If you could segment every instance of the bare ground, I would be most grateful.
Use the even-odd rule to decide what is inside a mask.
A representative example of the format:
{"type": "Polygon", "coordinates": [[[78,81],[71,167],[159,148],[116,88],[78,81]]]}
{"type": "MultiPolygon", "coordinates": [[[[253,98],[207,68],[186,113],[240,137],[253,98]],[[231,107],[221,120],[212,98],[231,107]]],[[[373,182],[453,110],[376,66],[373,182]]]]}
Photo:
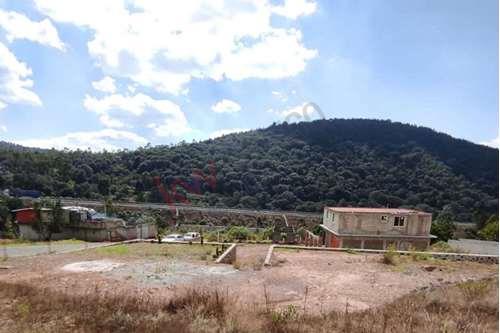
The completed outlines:
{"type": "Polygon", "coordinates": [[[131,244],[114,250],[93,250],[76,253],[40,256],[35,258],[10,259],[1,264],[10,268],[0,270],[0,281],[26,282],[31,285],[45,287],[71,294],[96,292],[107,295],[154,295],[160,297],[168,297],[194,287],[208,290],[216,287],[237,298],[238,303],[258,307],[272,307],[293,304],[310,312],[325,313],[331,310],[360,310],[381,306],[415,290],[424,290],[434,286],[498,276],[498,266],[466,262],[426,261],[413,261],[409,259],[396,266],[384,265],[379,254],[354,254],[335,252],[280,250],[275,251],[272,268],[262,267],[263,258],[269,246],[247,245],[238,249],[237,263],[233,266],[214,264],[210,255],[212,248],[190,247],[186,245],[131,244]],[[84,262],[93,260],[105,260],[112,263],[122,264],[111,270],[99,272],[70,272],[63,269],[65,265],[84,262]]]}

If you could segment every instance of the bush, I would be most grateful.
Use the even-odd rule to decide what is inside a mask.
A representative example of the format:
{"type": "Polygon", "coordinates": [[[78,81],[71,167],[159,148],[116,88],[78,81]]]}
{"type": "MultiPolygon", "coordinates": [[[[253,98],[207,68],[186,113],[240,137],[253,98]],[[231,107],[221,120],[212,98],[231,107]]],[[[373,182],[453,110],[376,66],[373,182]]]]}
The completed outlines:
{"type": "Polygon", "coordinates": [[[432,252],[436,252],[451,253],[465,253],[468,252],[463,250],[458,247],[454,247],[450,246],[447,242],[439,241],[439,242],[432,244],[430,248],[428,249],[432,252]]]}
{"type": "Polygon", "coordinates": [[[498,241],[499,239],[499,225],[498,216],[493,215],[489,218],[486,224],[478,233],[479,237],[484,240],[494,241],[498,241]]]}
{"type": "MultiPolygon", "coordinates": [[[[215,242],[219,240],[217,231],[209,231],[211,232],[204,233],[204,239],[209,242],[215,242]]],[[[223,234],[221,233],[218,235],[220,236],[220,240],[222,240],[223,236],[222,238],[223,234]]]]}
{"type": "Polygon", "coordinates": [[[400,254],[396,251],[396,248],[394,244],[390,244],[383,256],[383,263],[394,266],[398,265],[399,261],[400,254]]]}
{"type": "Polygon", "coordinates": [[[298,308],[294,305],[290,304],[283,309],[279,309],[271,312],[271,319],[273,323],[277,323],[290,321],[297,320],[299,316],[298,308]]]}
{"type": "Polygon", "coordinates": [[[435,222],[432,223],[431,228],[431,234],[437,236],[438,241],[442,241],[446,242],[453,237],[454,232],[456,228],[454,223],[449,215],[442,215],[437,218],[435,222]]]}
{"type": "Polygon", "coordinates": [[[453,248],[446,242],[442,241],[439,241],[431,245],[430,250],[433,252],[442,252],[446,253],[449,252],[453,252],[453,248]]]}
{"type": "Polygon", "coordinates": [[[411,259],[414,261],[424,261],[429,260],[432,258],[429,254],[416,251],[414,247],[410,247],[409,250],[411,259]]]}
{"type": "Polygon", "coordinates": [[[233,226],[228,230],[227,235],[227,239],[230,241],[239,240],[246,240],[249,238],[250,234],[249,230],[245,227],[241,226],[233,226]]]}
{"type": "Polygon", "coordinates": [[[489,286],[488,281],[484,280],[479,280],[481,281],[468,281],[458,284],[459,289],[461,290],[465,297],[468,302],[472,301],[480,298],[484,296],[488,290],[489,286]]]}

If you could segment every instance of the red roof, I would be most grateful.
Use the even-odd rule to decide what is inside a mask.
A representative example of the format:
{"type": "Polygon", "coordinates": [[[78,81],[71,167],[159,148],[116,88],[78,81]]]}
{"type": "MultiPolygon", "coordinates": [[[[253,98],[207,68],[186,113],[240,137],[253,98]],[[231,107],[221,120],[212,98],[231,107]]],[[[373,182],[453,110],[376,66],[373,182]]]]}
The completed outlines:
{"type": "Polygon", "coordinates": [[[21,209],[13,210],[16,216],[16,219],[17,223],[22,224],[30,224],[36,222],[37,218],[37,214],[33,208],[25,208],[21,209]]]}
{"type": "MultiPolygon", "coordinates": [[[[36,212],[34,208],[30,207],[26,208],[24,208],[13,210],[11,211],[15,214],[15,218],[18,224],[31,224],[36,222],[38,217],[36,212]]],[[[44,211],[51,211],[51,209],[47,208],[42,208],[39,210],[44,211]]]]}
{"type": "Polygon", "coordinates": [[[335,212],[346,213],[374,213],[379,214],[412,215],[432,215],[429,213],[411,209],[399,208],[381,208],[359,207],[326,207],[326,208],[335,212]]]}

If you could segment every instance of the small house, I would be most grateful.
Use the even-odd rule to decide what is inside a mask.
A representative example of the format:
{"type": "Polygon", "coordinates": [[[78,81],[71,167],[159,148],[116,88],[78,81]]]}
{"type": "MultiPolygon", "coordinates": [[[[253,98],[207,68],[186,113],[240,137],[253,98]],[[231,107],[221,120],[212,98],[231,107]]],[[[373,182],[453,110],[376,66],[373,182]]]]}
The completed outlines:
{"type": "Polygon", "coordinates": [[[406,250],[411,248],[424,249],[428,247],[431,239],[436,237],[430,234],[432,214],[412,209],[394,208],[325,207],[321,226],[325,232],[324,243],[325,247],[344,248],[377,249],[385,249],[391,244],[400,250],[406,250]]]}

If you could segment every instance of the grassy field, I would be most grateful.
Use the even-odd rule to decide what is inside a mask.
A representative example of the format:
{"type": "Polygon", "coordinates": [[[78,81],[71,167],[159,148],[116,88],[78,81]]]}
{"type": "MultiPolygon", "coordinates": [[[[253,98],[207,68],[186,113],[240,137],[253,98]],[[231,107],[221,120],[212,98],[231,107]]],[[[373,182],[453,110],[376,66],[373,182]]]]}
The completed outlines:
{"type": "Polygon", "coordinates": [[[70,239],[54,241],[31,241],[20,239],[0,239],[0,246],[25,246],[42,245],[46,245],[50,244],[52,245],[73,244],[82,244],[86,242],[82,241],[83,240],[70,239]]]}
{"type": "Polygon", "coordinates": [[[498,278],[458,284],[410,294],[382,307],[359,312],[350,312],[347,305],[345,311],[324,313],[305,314],[300,307],[293,306],[277,309],[268,304],[253,308],[240,309],[235,298],[221,291],[206,291],[193,289],[170,299],[159,299],[149,294],[138,296],[125,295],[110,297],[96,291],[80,296],[75,296],[14,282],[0,282],[0,332],[61,332],[66,331],[97,332],[303,332],[492,332],[498,332],[498,278]]]}
{"type": "Polygon", "coordinates": [[[216,251],[216,247],[211,245],[206,245],[194,244],[190,245],[184,244],[172,244],[142,243],[135,243],[131,244],[122,244],[93,249],[80,253],[83,255],[95,255],[100,257],[119,258],[127,257],[132,258],[143,258],[166,257],[174,259],[188,260],[199,259],[204,260],[212,258],[216,251]]]}

